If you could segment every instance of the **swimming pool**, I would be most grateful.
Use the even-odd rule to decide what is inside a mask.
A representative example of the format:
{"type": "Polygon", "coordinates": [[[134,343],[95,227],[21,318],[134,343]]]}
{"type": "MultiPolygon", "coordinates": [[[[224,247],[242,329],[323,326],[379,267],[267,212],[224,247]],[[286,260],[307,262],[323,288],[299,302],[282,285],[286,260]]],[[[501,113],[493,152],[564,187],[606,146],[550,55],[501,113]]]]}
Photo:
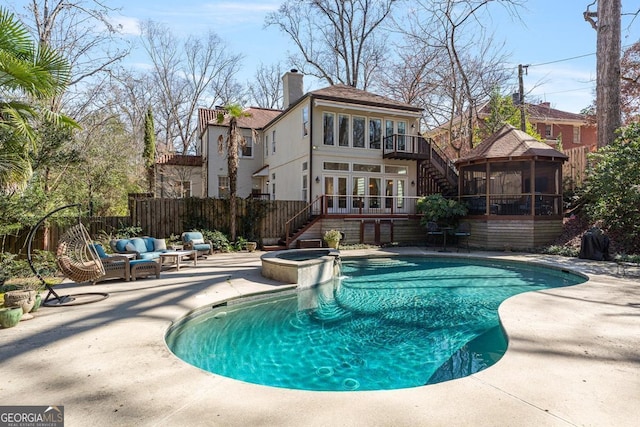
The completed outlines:
{"type": "Polygon", "coordinates": [[[497,308],[507,298],[518,293],[583,283],[587,278],[565,271],[519,263],[447,258],[386,257],[366,259],[342,259],[342,278],[314,287],[251,300],[230,301],[220,306],[204,309],[175,323],[167,333],[167,344],[176,355],[188,363],[214,373],[252,383],[296,389],[337,391],[394,389],[421,386],[463,377],[486,368],[497,362],[506,351],[506,342],[500,326],[497,308]]]}

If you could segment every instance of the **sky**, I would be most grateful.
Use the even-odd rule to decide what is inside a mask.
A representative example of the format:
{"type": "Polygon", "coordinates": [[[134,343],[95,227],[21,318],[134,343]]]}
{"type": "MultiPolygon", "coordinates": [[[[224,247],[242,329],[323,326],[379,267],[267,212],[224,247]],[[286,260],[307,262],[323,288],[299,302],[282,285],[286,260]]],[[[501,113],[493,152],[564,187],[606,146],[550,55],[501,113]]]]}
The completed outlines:
{"type": "MultiPolygon", "coordinates": [[[[484,23],[494,31],[494,40],[505,43],[505,51],[510,54],[508,67],[513,69],[515,84],[518,64],[529,65],[524,79],[525,93],[528,99],[549,102],[553,108],[576,113],[589,105],[595,97],[596,61],[596,32],[583,18],[583,13],[593,0],[527,0],[525,8],[518,9],[520,19],[515,19],[494,4],[490,20],[484,23]]],[[[201,35],[212,29],[230,46],[232,52],[244,55],[242,75],[237,79],[242,82],[251,78],[259,64],[271,65],[286,59],[287,52],[296,50],[292,42],[275,28],[264,26],[265,15],[279,8],[280,0],[209,1],[201,0],[128,0],[105,0],[109,6],[121,9],[112,17],[133,41],[139,33],[139,23],[149,19],[167,24],[175,36],[201,35]]],[[[622,47],[628,46],[640,39],[640,17],[634,20],[629,16],[623,16],[622,31],[622,47]]],[[[638,7],[633,0],[622,0],[623,12],[632,12],[624,8],[638,7]]],[[[28,0],[9,0],[9,5],[19,10],[28,0]]],[[[312,84],[305,80],[305,90],[317,89],[312,84]]],[[[131,57],[131,66],[139,66],[135,60],[142,55],[131,57]]]]}

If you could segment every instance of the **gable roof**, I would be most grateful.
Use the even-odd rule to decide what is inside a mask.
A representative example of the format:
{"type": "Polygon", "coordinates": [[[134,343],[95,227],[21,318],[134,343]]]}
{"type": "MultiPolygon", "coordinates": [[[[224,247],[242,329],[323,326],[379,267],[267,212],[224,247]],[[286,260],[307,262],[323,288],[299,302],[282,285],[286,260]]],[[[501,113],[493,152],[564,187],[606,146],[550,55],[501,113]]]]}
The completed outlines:
{"type": "Polygon", "coordinates": [[[421,112],[423,108],[414,106],[409,104],[393,100],[384,96],[379,95],[347,85],[341,84],[337,84],[309,92],[306,96],[311,95],[315,98],[341,102],[346,102],[368,106],[388,107],[415,112],[421,112]]]}
{"type": "MultiPolygon", "coordinates": [[[[525,109],[529,121],[533,123],[545,122],[560,123],[587,123],[587,118],[585,115],[568,112],[552,108],[549,102],[545,102],[538,104],[525,103],[525,109]]],[[[465,112],[444,123],[429,130],[427,134],[434,134],[440,131],[447,131],[449,128],[449,123],[454,122],[466,121],[468,109],[465,112]]],[[[490,102],[486,101],[477,108],[476,115],[481,118],[489,117],[490,113],[490,102]]]]}
{"type": "Polygon", "coordinates": [[[543,157],[548,158],[569,159],[566,155],[544,143],[539,141],[522,131],[508,124],[506,124],[499,130],[473,149],[465,156],[455,161],[456,165],[463,163],[469,163],[477,160],[498,159],[543,157]]]}
{"type": "MultiPolygon", "coordinates": [[[[249,107],[244,110],[249,115],[246,117],[242,117],[238,118],[238,126],[242,128],[257,129],[261,129],[262,128],[273,119],[282,113],[282,110],[256,107],[249,107]]],[[[200,133],[203,133],[208,125],[221,126],[229,126],[229,118],[225,117],[222,123],[217,122],[218,113],[225,110],[223,108],[209,109],[201,108],[198,110],[199,116],[200,133]]]]}

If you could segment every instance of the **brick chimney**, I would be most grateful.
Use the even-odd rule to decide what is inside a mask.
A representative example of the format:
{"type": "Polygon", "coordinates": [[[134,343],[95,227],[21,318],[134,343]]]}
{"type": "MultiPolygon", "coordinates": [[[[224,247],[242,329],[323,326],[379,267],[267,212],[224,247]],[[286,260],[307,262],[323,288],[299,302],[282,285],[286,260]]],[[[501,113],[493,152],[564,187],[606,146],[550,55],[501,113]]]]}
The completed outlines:
{"type": "Polygon", "coordinates": [[[303,75],[295,69],[291,69],[290,71],[284,74],[282,78],[283,84],[283,105],[285,109],[294,103],[303,96],[303,75]]]}

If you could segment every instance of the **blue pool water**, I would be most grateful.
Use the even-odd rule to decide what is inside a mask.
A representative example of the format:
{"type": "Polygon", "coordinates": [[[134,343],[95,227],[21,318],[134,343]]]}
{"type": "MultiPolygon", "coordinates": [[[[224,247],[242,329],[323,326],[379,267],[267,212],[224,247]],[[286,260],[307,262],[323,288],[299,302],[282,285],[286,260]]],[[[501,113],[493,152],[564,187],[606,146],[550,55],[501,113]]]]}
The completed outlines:
{"type": "Polygon", "coordinates": [[[394,389],[421,386],[463,377],[491,366],[505,353],[507,344],[499,322],[497,310],[501,302],[513,295],[524,292],[573,285],[584,282],[586,278],[563,271],[517,263],[439,258],[407,257],[342,260],[342,278],[305,290],[217,307],[175,325],[167,334],[167,343],[175,354],[188,363],[214,373],[252,383],[296,389],[337,391],[394,389]]]}

